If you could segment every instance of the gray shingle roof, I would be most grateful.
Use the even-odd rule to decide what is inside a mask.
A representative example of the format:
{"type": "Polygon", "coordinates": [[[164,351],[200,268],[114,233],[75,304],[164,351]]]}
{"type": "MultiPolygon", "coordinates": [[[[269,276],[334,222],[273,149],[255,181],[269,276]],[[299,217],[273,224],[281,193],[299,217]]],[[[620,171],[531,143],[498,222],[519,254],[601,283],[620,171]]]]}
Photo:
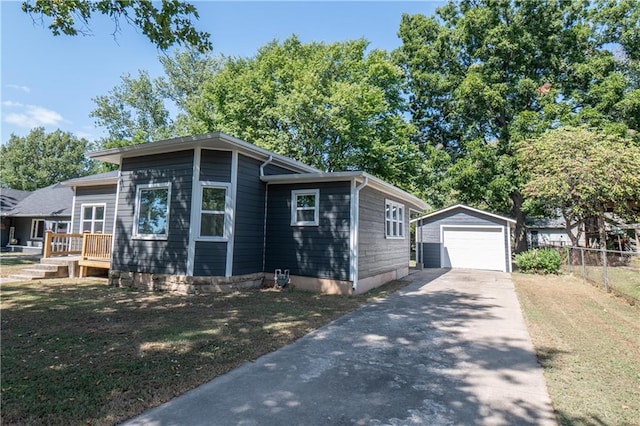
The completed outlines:
{"type": "Polygon", "coordinates": [[[565,229],[565,222],[562,217],[558,217],[552,218],[553,217],[543,218],[536,218],[530,217],[526,219],[526,225],[531,228],[552,229],[565,229]]]}
{"type": "Polygon", "coordinates": [[[0,188],[0,212],[4,213],[5,212],[13,208],[22,200],[32,193],[28,191],[17,190],[8,188],[0,188]]]}
{"type": "Polygon", "coordinates": [[[3,216],[26,217],[71,216],[71,212],[73,200],[73,188],[58,183],[38,190],[31,193],[21,201],[11,210],[2,212],[3,216]]]}

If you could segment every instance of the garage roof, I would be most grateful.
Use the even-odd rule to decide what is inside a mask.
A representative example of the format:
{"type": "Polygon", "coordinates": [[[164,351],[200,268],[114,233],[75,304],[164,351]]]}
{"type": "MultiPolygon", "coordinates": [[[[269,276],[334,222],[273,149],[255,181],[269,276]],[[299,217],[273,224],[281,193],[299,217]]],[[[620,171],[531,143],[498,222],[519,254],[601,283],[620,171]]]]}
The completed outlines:
{"type": "Polygon", "coordinates": [[[421,221],[425,219],[430,219],[451,211],[458,209],[467,210],[478,214],[497,219],[503,220],[507,222],[511,225],[515,225],[516,221],[513,219],[495,214],[471,207],[461,204],[457,204],[452,206],[438,210],[423,216],[411,220],[410,222],[414,222],[421,221]]]}

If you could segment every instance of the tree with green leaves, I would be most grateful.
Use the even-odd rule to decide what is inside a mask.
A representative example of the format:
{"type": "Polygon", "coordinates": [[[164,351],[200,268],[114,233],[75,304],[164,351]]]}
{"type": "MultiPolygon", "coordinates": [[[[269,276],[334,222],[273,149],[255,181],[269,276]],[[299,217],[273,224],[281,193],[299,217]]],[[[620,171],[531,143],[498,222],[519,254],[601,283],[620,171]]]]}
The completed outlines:
{"type": "Polygon", "coordinates": [[[88,175],[94,172],[94,163],[85,156],[90,144],[85,138],[79,138],[68,132],[57,130],[47,134],[42,126],[31,130],[27,136],[21,137],[12,134],[8,142],[0,147],[1,182],[3,187],[27,191],[31,191],[70,179],[88,175]]]}
{"type": "Polygon", "coordinates": [[[206,82],[212,79],[219,69],[219,60],[192,48],[178,51],[171,55],[160,55],[159,59],[164,69],[164,76],[152,80],[147,71],[139,71],[137,78],[128,74],[122,75],[120,84],[110,90],[108,94],[92,98],[97,107],[89,113],[95,120],[96,125],[105,129],[107,134],[100,142],[101,148],[109,148],[155,141],[166,138],[207,132],[216,129],[210,129],[196,117],[207,114],[209,107],[200,101],[203,88],[206,82]],[[170,110],[177,111],[171,115],[170,110]]]}
{"type": "Polygon", "coordinates": [[[121,76],[121,84],[113,88],[108,95],[97,96],[94,100],[96,107],[89,115],[97,120],[95,125],[106,128],[107,136],[102,143],[102,148],[107,148],[147,142],[163,139],[172,135],[173,124],[168,109],[156,83],[151,79],[146,71],[140,71],[138,78],[133,78],[128,74],[121,76]]]}
{"type": "Polygon", "coordinates": [[[176,0],[162,0],[158,8],[158,3],[147,0],[74,0],[55,1],[47,0],[29,0],[22,3],[22,10],[32,16],[35,23],[36,15],[42,21],[46,18],[50,19],[48,27],[55,36],[63,34],[74,36],[79,34],[87,35],[92,33],[89,22],[94,14],[106,15],[111,18],[114,24],[114,35],[120,31],[121,20],[140,29],[147,38],[160,49],[165,50],[176,45],[188,45],[193,46],[202,52],[211,51],[210,33],[197,31],[191,22],[199,18],[197,10],[193,5],[187,2],[176,0]]]}
{"type": "Polygon", "coordinates": [[[421,158],[408,139],[412,130],[404,118],[404,101],[401,95],[402,74],[386,52],[378,50],[367,51],[368,44],[364,39],[329,44],[315,43],[303,44],[294,35],[281,43],[275,41],[261,48],[254,58],[229,58],[215,77],[206,83],[201,99],[202,107],[209,106],[208,113],[198,117],[208,128],[220,130],[327,171],[350,170],[364,170],[409,189],[421,158]]]}
{"type": "Polygon", "coordinates": [[[406,77],[411,120],[416,129],[413,140],[429,159],[426,166],[431,172],[423,174],[422,185],[441,195],[430,200],[436,203],[452,199],[513,216],[516,220],[516,251],[526,250],[524,198],[522,191],[524,181],[518,170],[515,145],[519,141],[536,136],[559,123],[590,123],[620,134],[638,129],[639,95],[636,65],[640,32],[637,22],[639,3],[626,1],[602,1],[595,5],[583,1],[569,2],[561,0],[526,0],[522,1],[464,0],[449,3],[438,10],[435,16],[403,15],[399,33],[403,44],[394,54],[406,77]]]}
{"type": "Polygon", "coordinates": [[[548,208],[560,210],[565,220],[567,233],[570,237],[573,245],[578,245],[579,235],[576,231],[581,230],[586,218],[598,217],[600,241],[603,245],[606,240],[606,231],[604,225],[604,213],[609,210],[619,217],[635,223],[640,220],[640,146],[631,140],[586,127],[565,127],[546,132],[537,138],[525,140],[518,144],[517,154],[521,170],[526,174],[527,182],[523,188],[524,194],[539,204],[548,208]]]}
{"type": "Polygon", "coordinates": [[[160,56],[166,75],[152,81],[143,71],[137,79],[123,77],[122,83],[107,95],[94,98],[97,107],[92,113],[98,125],[107,129],[109,135],[102,143],[103,147],[146,142],[162,138],[214,131],[221,131],[328,171],[345,170],[364,170],[410,190],[418,191],[413,182],[423,157],[408,139],[412,129],[403,116],[405,103],[401,95],[402,73],[386,52],[375,50],[367,53],[368,42],[361,40],[330,44],[317,43],[303,44],[294,36],[281,43],[273,42],[263,47],[252,58],[216,58],[190,50],[181,51],[172,56],[160,56]],[[172,120],[168,105],[173,105],[178,112],[172,120]]]}

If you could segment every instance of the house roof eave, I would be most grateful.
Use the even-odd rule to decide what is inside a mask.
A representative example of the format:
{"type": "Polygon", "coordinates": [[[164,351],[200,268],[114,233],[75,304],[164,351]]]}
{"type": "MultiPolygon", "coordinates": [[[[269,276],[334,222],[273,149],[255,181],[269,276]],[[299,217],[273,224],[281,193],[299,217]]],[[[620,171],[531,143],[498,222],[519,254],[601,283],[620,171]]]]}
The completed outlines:
{"type": "Polygon", "coordinates": [[[297,174],[271,175],[261,177],[261,181],[271,184],[319,183],[324,182],[335,182],[356,180],[357,184],[367,179],[367,185],[387,195],[395,197],[409,203],[414,207],[413,211],[422,211],[429,207],[424,201],[414,195],[409,193],[374,176],[362,171],[347,171],[343,172],[328,172],[297,174]]]}
{"type": "Polygon", "coordinates": [[[295,171],[310,173],[320,172],[320,170],[296,160],[284,156],[231,136],[221,132],[213,132],[205,134],[182,137],[135,145],[90,152],[86,154],[91,158],[115,164],[120,164],[121,159],[124,158],[165,153],[185,149],[191,149],[198,147],[215,149],[226,148],[230,150],[237,150],[250,156],[266,160],[272,156],[274,165],[282,165],[295,171]]]}
{"type": "Polygon", "coordinates": [[[431,218],[459,208],[474,212],[483,215],[508,222],[511,226],[515,226],[516,221],[513,219],[488,212],[468,206],[461,204],[456,204],[446,208],[440,209],[430,213],[411,220],[412,223],[415,222],[431,218]]]}

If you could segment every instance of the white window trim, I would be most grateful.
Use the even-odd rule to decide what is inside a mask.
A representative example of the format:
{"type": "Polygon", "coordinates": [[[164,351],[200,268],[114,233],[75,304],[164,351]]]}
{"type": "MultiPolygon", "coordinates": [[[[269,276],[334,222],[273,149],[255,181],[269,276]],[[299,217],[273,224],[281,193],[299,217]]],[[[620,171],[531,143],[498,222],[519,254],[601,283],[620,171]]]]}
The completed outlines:
{"type": "Polygon", "coordinates": [[[30,235],[30,240],[43,240],[44,238],[44,232],[46,232],[46,221],[43,219],[32,219],[30,235]],[[36,235],[38,227],[37,224],[38,222],[42,222],[43,230],[43,236],[39,237],[36,235]]]}
{"type": "Polygon", "coordinates": [[[232,211],[231,184],[226,182],[200,181],[200,189],[198,193],[199,198],[197,206],[198,210],[198,220],[197,218],[198,228],[195,240],[198,241],[220,241],[224,242],[229,240],[230,232],[230,224],[232,219],[231,215],[232,211]],[[203,192],[205,188],[212,188],[225,189],[225,205],[223,231],[223,236],[201,236],[202,228],[202,213],[211,211],[202,210],[202,206],[203,192]]]}
{"type": "MultiPolygon", "coordinates": [[[[319,226],[319,207],[320,193],[319,189],[306,189],[302,190],[291,190],[291,226],[319,226]],[[299,209],[297,206],[297,200],[298,196],[306,196],[309,195],[313,195],[315,201],[313,210],[314,210],[314,221],[297,221],[297,212],[299,209]]],[[[310,210],[310,208],[301,208],[301,210],[310,210]]]]}
{"type": "Polygon", "coordinates": [[[82,229],[85,221],[84,216],[84,209],[87,207],[92,207],[91,229],[89,233],[95,233],[95,207],[104,207],[104,217],[101,221],[103,222],[102,231],[103,234],[106,233],[105,231],[107,211],[106,203],[82,203],[81,206],[80,213],[79,232],[82,233],[82,229]]]}
{"type": "Polygon", "coordinates": [[[53,227],[58,228],[60,224],[66,224],[67,226],[67,232],[64,233],[71,233],[71,222],[69,221],[47,221],[45,224],[45,228],[59,234],[58,229],[54,230],[53,231],[53,227]]]}
{"type": "Polygon", "coordinates": [[[404,227],[405,223],[404,216],[405,212],[405,208],[404,204],[391,200],[385,198],[384,217],[384,230],[386,239],[405,239],[406,235],[404,227]],[[387,207],[389,207],[391,212],[391,208],[395,207],[398,209],[402,209],[402,213],[399,218],[395,220],[391,217],[392,218],[387,217],[387,207]],[[388,227],[387,226],[388,223],[391,223],[392,227],[391,226],[392,231],[394,222],[397,226],[396,230],[397,228],[401,233],[401,235],[394,235],[387,232],[388,227]]]}
{"type": "Polygon", "coordinates": [[[170,223],[171,199],[171,183],[167,182],[165,183],[143,184],[137,185],[136,190],[135,209],[132,235],[133,239],[144,240],[167,240],[168,238],[170,223]],[[168,192],[167,197],[168,206],[167,204],[166,224],[167,222],[165,233],[160,235],[154,234],[139,234],[138,232],[140,205],[140,195],[143,190],[154,189],[164,189],[166,188],[168,192]]]}

